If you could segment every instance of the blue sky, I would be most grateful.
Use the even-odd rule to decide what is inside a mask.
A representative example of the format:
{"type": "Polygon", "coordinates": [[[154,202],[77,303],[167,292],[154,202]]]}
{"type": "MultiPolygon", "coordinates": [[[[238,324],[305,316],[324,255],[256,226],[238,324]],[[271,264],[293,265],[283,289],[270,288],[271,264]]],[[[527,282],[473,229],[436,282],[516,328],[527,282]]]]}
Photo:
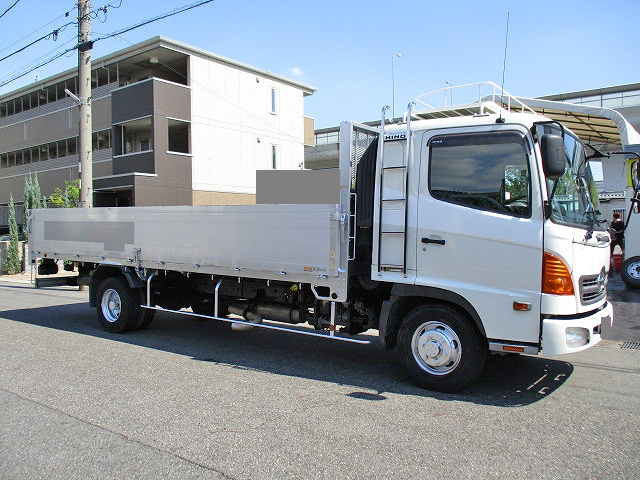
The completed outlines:
{"type": "MultiPolygon", "coordinates": [[[[528,97],[640,82],[640,49],[636,24],[640,14],[640,2],[612,0],[605,2],[568,0],[562,1],[449,1],[405,0],[401,2],[352,0],[311,2],[295,1],[219,0],[94,45],[94,59],[159,34],[288,77],[319,89],[305,100],[305,115],[315,118],[316,128],[334,126],[345,120],[365,121],[379,119],[381,107],[392,102],[391,62],[395,53],[395,83],[396,114],[400,113],[414,96],[444,87],[489,80],[501,84],[508,11],[510,17],[505,89],[514,95],[528,97]]],[[[22,0],[0,20],[0,58],[75,18],[77,13],[74,0],[22,0]]],[[[122,0],[120,8],[110,8],[105,21],[92,21],[93,37],[108,34],[197,0],[122,0]]],[[[38,58],[45,59],[75,44],[76,26],[69,26],[54,40],[44,41],[0,63],[0,83],[38,58]]],[[[78,58],[75,51],[1,88],[0,95],[23,86],[75,66],[78,58]]],[[[120,0],[91,1],[94,9],[106,3],[118,4],[120,0]]],[[[0,13],[15,1],[0,0],[0,13]]]]}

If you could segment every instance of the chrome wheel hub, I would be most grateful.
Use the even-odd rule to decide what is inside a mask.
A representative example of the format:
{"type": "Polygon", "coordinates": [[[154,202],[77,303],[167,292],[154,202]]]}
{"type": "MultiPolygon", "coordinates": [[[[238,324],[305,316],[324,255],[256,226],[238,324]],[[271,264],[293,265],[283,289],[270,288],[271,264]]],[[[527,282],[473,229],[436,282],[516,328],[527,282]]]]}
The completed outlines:
{"type": "Polygon", "coordinates": [[[412,339],[412,349],[415,360],[422,369],[432,374],[438,375],[442,375],[452,372],[457,366],[461,357],[461,343],[456,333],[446,324],[439,322],[424,322],[415,332],[412,339]]]}
{"type": "Polygon", "coordinates": [[[104,292],[102,298],[101,305],[101,309],[104,317],[108,322],[112,323],[116,322],[119,318],[121,313],[121,300],[119,295],[117,291],[113,289],[109,289],[104,292]]]}
{"type": "Polygon", "coordinates": [[[634,262],[627,265],[627,272],[630,277],[637,280],[640,280],[640,262],[634,262]]]}

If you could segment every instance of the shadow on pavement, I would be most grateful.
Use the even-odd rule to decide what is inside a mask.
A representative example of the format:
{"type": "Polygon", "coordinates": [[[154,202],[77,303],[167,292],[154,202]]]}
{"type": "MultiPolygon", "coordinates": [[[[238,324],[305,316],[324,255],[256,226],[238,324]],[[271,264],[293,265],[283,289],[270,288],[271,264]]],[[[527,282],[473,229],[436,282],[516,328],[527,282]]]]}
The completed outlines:
{"type": "Polygon", "coordinates": [[[232,331],[227,324],[213,320],[198,319],[159,312],[148,329],[121,334],[113,334],[102,330],[97,321],[95,312],[86,302],[46,307],[17,309],[0,312],[0,317],[28,324],[87,335],[188,356],[195,361],[213,363],[231,368],[255,370],[322,381],[353,387],[353,391],[346,395],[357,401],[382,401],[386,399],[385,393],[391,393],[506,407],[515,407],[528,405],[543,399],[560,387],[573,372],[571,363],[537,357],[513,355],[490,357],[484,372],[477,381],[464,391],[449,394],[427,391],[412,385],[397,356],[376,344],[365,345],[351,344],[259,329],[242,332],[232,331]]]}

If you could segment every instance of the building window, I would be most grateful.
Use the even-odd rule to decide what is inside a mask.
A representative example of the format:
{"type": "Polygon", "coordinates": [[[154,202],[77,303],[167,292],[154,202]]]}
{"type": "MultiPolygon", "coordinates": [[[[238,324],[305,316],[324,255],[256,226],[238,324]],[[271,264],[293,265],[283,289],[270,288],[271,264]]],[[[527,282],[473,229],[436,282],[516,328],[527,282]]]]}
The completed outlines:
{"type": "Polygon", "coordinates": [[[31,162],[37,162],[40,160],[39,151],[39,147],[32,147],[31,150],[31,162]]]}
{"type": "Polygon", "coordinates": [[[62,140],[57,142],[57,152],[59,157],[66,157],[67,155],[66,140],[62,140]]]}
{"type": "Polygon", "coordinates": [[[48,144],[48,151],[49,159],[54,159],[58,157],[57,150],[57,146],[55,142],[53,142],[48,144]]]}
{"type": "Polygon", "coordinates": [[[67,153],[69,156],[77,154],[77,137],[72,137],[74,138],[67,139],[67,153]]]}
{"type": "Polygon", "coordinates": [[[276,145],[272,145],[271,148],[271,155],[272,165],[272,169],[277,169],[277,147],[276,145]]]}
{"type": "MultiPolygon", "coordinates": [[[[5,168],[37,162],[46,160],[75,155],[77,154],[77,136],[53,142],[0,154],[0,168],[5,168]]],[[[111,130],[103,130],[93,134],[93,151],[98,150],[111,149],[111,130]]]]}
{"type": "Polygon", "coordinates": [[[114,155],[120,155],[152,150],[153,146],[151,141],[152,135],[152,121],[151,117],[147,117],[115,126],[114,133],[115,136],[113,140],[114,146],[114,155]]]}
{"type": "Polygon", "coordinates": [[[276,90],[275,88],[271,88],[271,113],[276,115],[277,111],[277,101],[276,90]]]}
{"type": "Polygon", "coordinates": [[[33,92],[29,95],[30,97],[30,108],[35,108],[40,105],[39,104],[38,101],[39,97],[38,92],[33,92]]]}
{"type": "Polygon", "coordinates": [[[174,119],[168,119],[168,150],[171,152],[190,154],[189,141],[189,122],[186,122],[174,119]]]}
{"type": "MultiPolygon", "coordinates": [[[[39,89],[12,100],[0,103],[0,117],[5,117],[19,113],[63,99],[67,97],[65,90],[66,89],[77,95],[77,76],[54,84],[46,86],[44,86],[39,89]]],[[[92,72],[92,77],[94,78],[93,87],[105,85],[117,81],[117,73],[110,72],[108,66],[102,66],[92,72]]]]}
{"type": "Polygon", "coordinates": [[[612,215],[616,213],[620,214],[621,218],[624,219],[626,218],[626,210],[624,209],[612,209],[612,215]]]}
{"type": "Polygon", "coordinates": [[[40,152],[39,157],[40,161],[47,160],[49,159],[49,152],[48,145],[44,144],[46,145],[41,145],[39,148],[40,152]]]}
{"type": "Polygon", "coordinates": [[[102,131],[92,133],[92,150],[94,151],[98,150],[111,149],[111,130],[104,130],[102,131]]]}

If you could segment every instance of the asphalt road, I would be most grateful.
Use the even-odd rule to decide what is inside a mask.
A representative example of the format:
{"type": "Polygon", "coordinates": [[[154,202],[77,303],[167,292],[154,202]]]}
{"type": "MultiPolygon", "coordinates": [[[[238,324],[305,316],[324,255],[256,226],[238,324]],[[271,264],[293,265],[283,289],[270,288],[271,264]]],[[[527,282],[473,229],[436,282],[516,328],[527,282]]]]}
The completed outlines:
{"type": "Polygon", "coordinates": [[[412,387],[394,356],[373,345],[353,345],[262,330],[235,332],[220,323],[160,314],[148,330],[119,335],[103,332],[87,302],[87,293],[63,288],[35,290],[28,286],[0,281],[0,479],[62,478],[232,478],[236,479],[325,478],[472,478],[493,477],[581,478],[638,478],[640,474],[640,349],[622,348],[620,342],[606,341],[585,352],[551,359],[525,356],[493,357],[479,380],[464,392],[443,395],[412,387]]]}
{"type": "Polygon", "coordinates": [[[618,272],[613,271],[609,278],[608,293],[608,298],[614,306],[614,327],[612,333],[612,340],[635,342],[640,342],[640,289],[631,289],[625,285],[618,272]]]}

